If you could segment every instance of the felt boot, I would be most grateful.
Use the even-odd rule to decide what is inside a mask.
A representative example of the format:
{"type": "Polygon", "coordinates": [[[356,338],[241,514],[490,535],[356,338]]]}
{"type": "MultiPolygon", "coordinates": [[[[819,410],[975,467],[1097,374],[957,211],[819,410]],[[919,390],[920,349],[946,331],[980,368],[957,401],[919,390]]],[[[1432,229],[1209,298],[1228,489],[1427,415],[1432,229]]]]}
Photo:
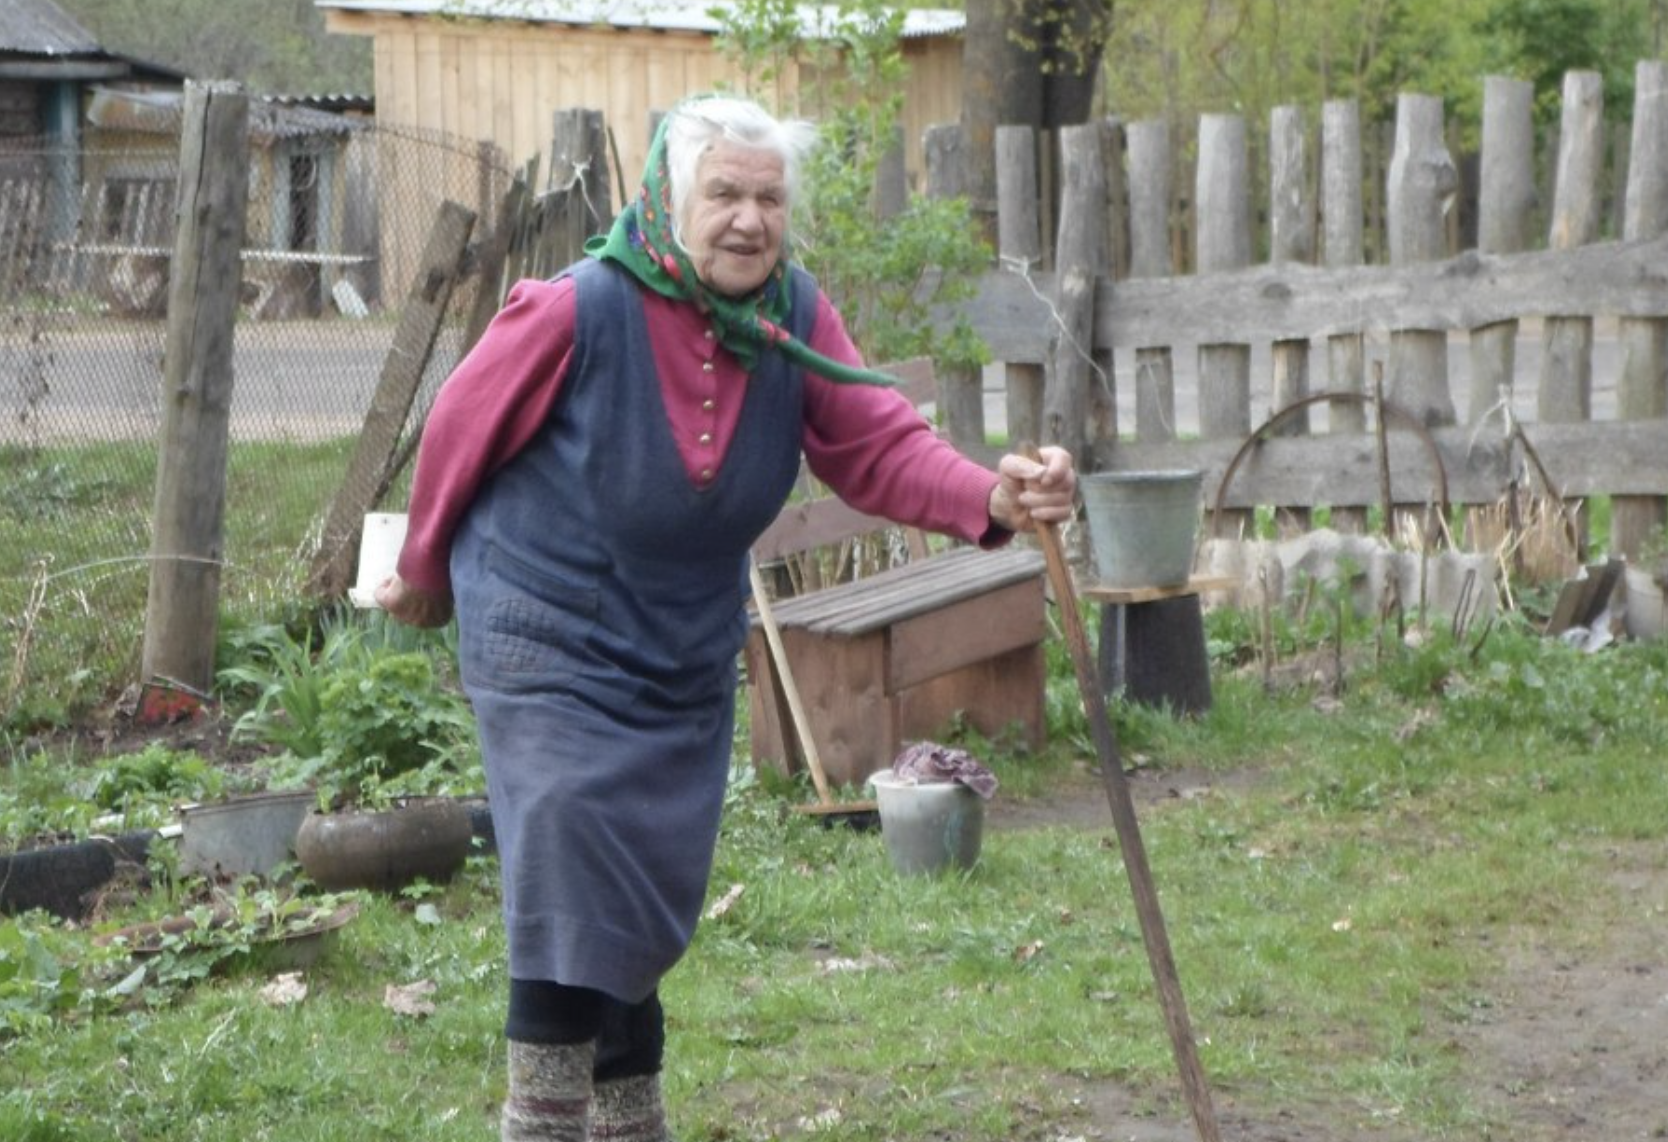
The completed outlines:
{"type": "Polygon", "coordinates": [[[577,1044],[536,1044],[509,1040],[508,1045],[509,1088],[501,1113],[501,1142],[585,1142],[592,1089],[595,1044],[591,1041],[577,1044]]]}
{"type": "Polygon", "coordinates": [[[593,1142],[672,1142],[667,1127],[658,1074],[651,1074],[600,1081],[596,1084],[591,1113],[589,1139],[593,1142]]]}

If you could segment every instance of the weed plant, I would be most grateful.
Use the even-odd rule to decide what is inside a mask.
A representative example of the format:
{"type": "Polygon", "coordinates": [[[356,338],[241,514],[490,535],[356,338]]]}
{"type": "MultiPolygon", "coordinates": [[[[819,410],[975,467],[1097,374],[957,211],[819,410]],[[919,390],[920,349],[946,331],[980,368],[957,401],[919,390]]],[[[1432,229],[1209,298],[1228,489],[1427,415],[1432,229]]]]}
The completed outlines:
{"type": "Polygon", "coordinates": [[[14,753],[4,782],[0,782],[0,852],[21,849],[60,840],[156,827],[171,822],[178,804],[213,799],[250,787],[242,776],[226,772],[199,754],[154,743],[137,752],[86,759],[43,751],[14,753]]]}
{"type": "Polygon", "coordinates": [[[473,717],[456,681],[456,645],[452,637],[405,629],[378,613],[366,620],[341,610],[325,613],[318,634],[305,629],[298,638],[285,628],[270,626],[242,631],[232,639],[236,661],[220,670],[220,683],[226,691],[251,697],[252,705],[237,719],[232,736],[257,741],[280,751],[262,766],[275,788],[315,788],[324,807],[347,803],[374,807],[402,797],[479,792],[485,787],[475,746],[473,717]]]}

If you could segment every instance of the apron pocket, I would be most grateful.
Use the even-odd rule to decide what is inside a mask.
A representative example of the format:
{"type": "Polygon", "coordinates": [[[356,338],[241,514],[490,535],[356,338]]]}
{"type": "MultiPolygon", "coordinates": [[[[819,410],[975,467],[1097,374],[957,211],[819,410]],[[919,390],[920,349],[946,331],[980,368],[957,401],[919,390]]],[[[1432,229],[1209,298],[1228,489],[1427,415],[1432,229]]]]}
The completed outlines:
{"type": "Polygon", "coordinates": [[[595,627],[599,606],[598,591],[561,584],[559,605],[549,599],[518,590],[516,585],[499,581],[473,638],[460,639],[460,653],[468,682],[507,692],[546,690],[564,685],[582,666],[586,641],[595,627]]]}

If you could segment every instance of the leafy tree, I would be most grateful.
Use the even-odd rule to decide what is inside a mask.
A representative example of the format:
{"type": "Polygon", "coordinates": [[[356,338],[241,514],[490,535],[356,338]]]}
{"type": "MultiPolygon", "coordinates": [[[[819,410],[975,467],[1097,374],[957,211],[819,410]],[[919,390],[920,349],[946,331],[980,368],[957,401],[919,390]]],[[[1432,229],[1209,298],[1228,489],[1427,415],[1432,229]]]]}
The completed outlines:
{"type": "Polygon", "coordinates": [[[1560,104],[1563,75],[1570,70],[1589,70],[1601,73],[1607,114],[1632,114],[1635,60],[1653,43],[1660,52],[1667,6],[1658,0],[1495,0],[1481,27],[1489,37],[1493,67],[1534,82],[1537,114],[1543,122],[1555,122],[1560,104]]]}
{"type": "Polygon", "coordinates": [[[828,14],[817,38],[802,37],[793,0],[746,0],[724,16],[719,48],[738,62],[755,96],[762,98],[778,76],[795,67],[799,76],[799,106],[786,110],[815,117],[820,143],[808,160],[794,234],[801,260],[845,317],[850,333],[869,361],[893,361],[926,354],[943,363],[982,363],[987,352],[963,321],[946,334],[928,319],[930,308],[966,299],[973,290],[976,275],[989,265],[990,251],[978,240],[965,199],[939,200],[913,194],[901,214],[879,217],[876,190],[881,165],[898,138],[905,67],[900,44],[903,13],[876,0],[849,0],[828,14]]]}
{"type": "Polygon", "coordinates": [[[967,0],[961,123],[967,138],[969,191],[982,212],[993,216],[996,192],[994,139],[997,126],[1028,126],[1041,130],[1086,122],[1092,113],[1102,55],[1112,28],[1113,0],[967,0]]]}
{"type": "Polygon", "coordinates": [[[1479,28],[1491,0],[1382,0],[1377,41],[1370,56],[1363,56],[1357,95],[1365,118],[1380,121],[1393,121],[1397,96],[1404,91],[1443,96],[1447,115],[1473,133],[1480,128],[1483,81],[1489,70],[1486,55],[1487,45],[1479,28]]]}
{"type": "Polygon", "coordinates": [[[326,34],[323,14],[311,0],[55,0],[61,8],[90,31],[106,50],[173,68],[199,79],[237,79],[259,94],[369,93],[372,88],[371,48],[369,39],[326,34]]]}
{"type": "Polygon", "coordinates": [[[1110,110],[1127,118],[1167,117],[1176,122],[1209,111],[1239,112],[1253,125],[1265,124],[1272,108],[1284,104],[1315,106],[1329,99],[1356,99],[1368,119],[1389,118],[1400,90],[1419,90],[1453,99],[1467,84],[1480,89],[1480,52],[1472,28],[1491,0],[1318,0],[1300,5],[1263,0],[1208,3],[1201,0],[1123,0],[1107,54],[1116,64],[1105,70],[1105,96],[1110,110]]]}
{"type": "Polygon", "coordinates": [[[1313,107],[1328,99],[1355,98],[1368,121],[1390,121],[1398,93],[1412,91],[1443,96],[1451,117],[1474,128],[1479,118],[1483,77],[1508,73],[1534,81],[1544,118],[1555,119],[1564,72],[1575,67],[1604,73],[1607,105],[1624,115],[1631,106],[1633,65],[1637,58],[1661,53],[1668,22],[1668,0],[1313,0],[1299,5],[1275,0],[1118,0],[1118,20],[1110,30],[1101,90],[1107,109],[1128,119],[1164,117],[1178,123],[1208,111],[1238,111],[1253,125],[1265,124],[1272,107],[1291,103],[1313,107]]]}

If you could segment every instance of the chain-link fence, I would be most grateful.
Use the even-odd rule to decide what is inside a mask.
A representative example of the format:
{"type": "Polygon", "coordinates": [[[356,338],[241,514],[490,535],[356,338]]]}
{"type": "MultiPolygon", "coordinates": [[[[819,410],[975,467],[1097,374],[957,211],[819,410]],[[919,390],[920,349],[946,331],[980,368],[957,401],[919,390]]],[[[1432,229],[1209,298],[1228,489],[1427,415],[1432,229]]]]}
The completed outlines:
{"type": "MultiPolygon", "coordinates": [[[[154,115],[101,133],[72,154],[30,139],[0,142],[0,535],[0,726],[56,715],[136,679],[144,628],[150,545],[179,158],[179,116],[154,115]]],[[[502,155],[473,141],[387,128],[334,116],[252,120],[249,153],[250,186],[239,313],[235,330],[221,596],[222,627],[286,618],[302,598],[327,513],[380,377],[429,231],[446,199],[476,212],[476,241],[485,237],[512,179],[502,155]]],[[[475,300],[481,278],[471,274],[454,293],[415,401],[410,433],[461,352],[475,300]]],[[[403,506],[404,480],[395,484],[383,506],[403,506]]]]}

